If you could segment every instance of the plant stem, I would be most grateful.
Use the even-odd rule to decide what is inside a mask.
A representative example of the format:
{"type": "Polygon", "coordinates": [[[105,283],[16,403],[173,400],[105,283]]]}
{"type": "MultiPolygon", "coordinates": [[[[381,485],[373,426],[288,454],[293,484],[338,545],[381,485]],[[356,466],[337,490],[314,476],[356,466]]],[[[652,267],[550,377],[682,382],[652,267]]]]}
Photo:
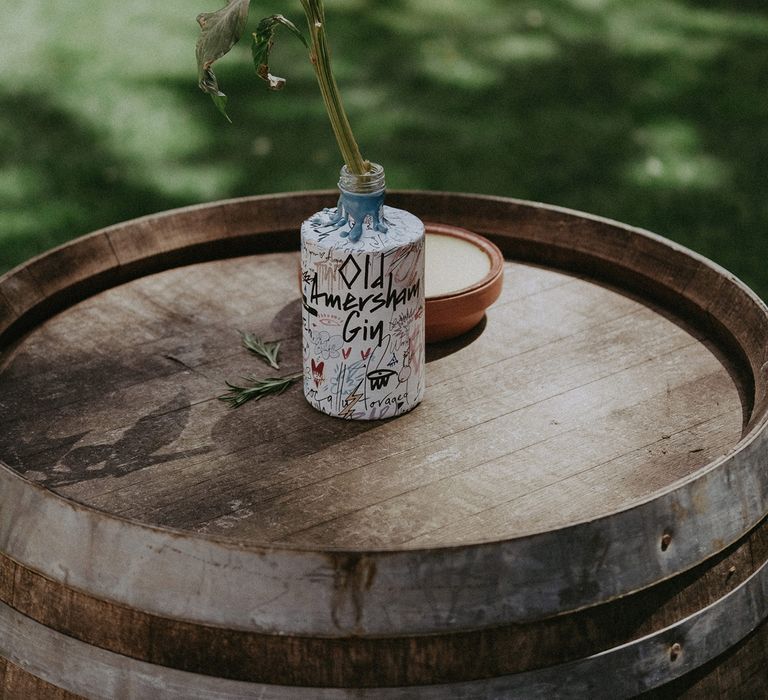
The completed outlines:
{"type": "Polygon", "coordinates": [[[343,158],[349,171],[360,176],[369,170],[369,162],[363,159],[342,103],[338,87],[331,71],[330,52],[326,38],[323,0],[301,0],[307,19],[311,42],[310,56],[334,134],[343,158]]]}

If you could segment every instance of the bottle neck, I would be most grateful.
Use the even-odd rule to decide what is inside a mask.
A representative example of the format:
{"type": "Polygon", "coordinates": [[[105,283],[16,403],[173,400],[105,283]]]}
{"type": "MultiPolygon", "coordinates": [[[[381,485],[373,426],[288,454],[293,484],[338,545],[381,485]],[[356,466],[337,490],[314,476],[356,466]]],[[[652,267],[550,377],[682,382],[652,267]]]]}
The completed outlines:
{"type": "Polygon", "coordinates": [[[345,227],[340,233],[340,237],[348,237],[351,242],[357,242],[366,230],[384,234],[388,232],[388,225],[384,217],[384,200],[386,195],[384,171],[382,166],[372,163],[368,171],[361,175],[351,173],[346,166],[342,167],[339,183],[340,197],[332,223],[338,227],[352,226],[348,231],[345,227]]]}
{"type": "Polygon", "coordinates": [[[341,169],[338,185],[340,190],[344,193],[370,195],[384,193],[386,186],[384,168],[380,165],[372,162],[368,171],[362,174],[351,173],[345,164],[341,169]]]}

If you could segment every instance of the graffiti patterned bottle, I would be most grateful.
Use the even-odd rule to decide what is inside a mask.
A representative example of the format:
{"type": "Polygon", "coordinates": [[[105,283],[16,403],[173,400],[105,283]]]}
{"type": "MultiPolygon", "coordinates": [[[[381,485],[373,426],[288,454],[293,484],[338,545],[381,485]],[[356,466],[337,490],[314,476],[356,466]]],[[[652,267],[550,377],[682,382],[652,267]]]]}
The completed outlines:
{"type": "Polygon", "coordinates": [[[353,175],[344,165],[339,182],[340,196],[337,207],[319,212],[303,223],[301,233],[303,324],[304,392],[309,403],[320,411],[342,418],[366,420],[388,418],[407,412],[422,400],[424,392],[424,224],[413,214],[384,205],[385,184],[383,167],[373,163],[370,171],[363,175],[353,175]]]}

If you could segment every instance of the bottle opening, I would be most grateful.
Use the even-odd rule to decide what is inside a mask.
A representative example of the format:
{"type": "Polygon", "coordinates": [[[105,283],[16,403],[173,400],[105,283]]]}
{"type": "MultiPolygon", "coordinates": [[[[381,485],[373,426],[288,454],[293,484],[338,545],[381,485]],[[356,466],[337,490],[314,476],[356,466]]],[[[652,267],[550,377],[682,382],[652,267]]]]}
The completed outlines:
{"type": "Polygon", "coordinates": [[[376,163],[370,163],[370,169],[365,173],[360,175],[350,172],[345,164],[341,169],[339,182],[338,185],[341,190],[352,193],[359,194],[371,194],[380,192],[385,189],[385,175],[383,167],[376,163]]]}

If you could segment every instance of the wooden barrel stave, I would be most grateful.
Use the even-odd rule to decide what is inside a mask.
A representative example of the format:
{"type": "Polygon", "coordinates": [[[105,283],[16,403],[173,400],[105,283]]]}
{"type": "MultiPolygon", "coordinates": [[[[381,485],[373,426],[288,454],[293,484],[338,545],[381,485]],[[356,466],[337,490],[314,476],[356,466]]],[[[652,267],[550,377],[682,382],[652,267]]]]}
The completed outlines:
{"type": "MultiPolygon", "coordinates": [[[[756,594],[766,589],[768,536],[768,521],[720,555],[675,579],[614,602],[531,623],[438,635],[385,638],[327,638],[260,635],[159,617],[103,601],[50,580],[2,556],[0,601],[43,626],[89,645],[155,665],[200,674],[275,685],[323,687],[359,687],[425,685],[436,679],[455,682],[537,671],[559,678],[552,670],[567,661],[576,666],[589,656],[618,654],[617,648],[630,646],[636,654],[648,638],[672,647],[672,638],[685,639],[686,666],[691,669],[721,653],[766,618],[765,601],[756,594]],[[714,633],[712,641],[698,631],[688,639],[684,630],[693,616],[700,627],[710,606],[715,620],[727,615],[732,635],[714,633]],[[738,601],[728,600],[733,595],[743,596],[738,601]]],[[[659,674],[677,673],[683,664],[671,664],[662,658],[659,674]]],[[[612,660],[605,666],[625,668],[612,660]]],[[[594,675],[604,679],[606,670],[594,675]]]]}
{"type": "Polygon", "coordinates": [[[768,565],[763,565],[754,575],[716,603],[672,626],[633,642],[581,660],[513,675],[449,684],[363,689],[292,687],[244,682],[180,671],[139,661],[85,644],[37,623],[0,603],[0,652],[13,663],[20,662],[35,677],[65,685],[64,690],[90,698],[144,698],[160,696],[171,698],[242,698],[255,696],[277,699],[311,697],[334,699],[360,697],[387,700],[394,698],[494,698],[499,697],[558,698],[629,698],[670,681],[709,662],[755,630],[768,612],[768,565]]]}
{"type": "MultiPolygon", "coordinates": [[[[616,597],[631,599],[663,578],[681,579],[681,571],[708,561],[731,543],[746,557],[743,537],[765,514],[767,500],[765,475],[755,468],[765,460],[765,309],[746,289],[707,263],[652,236],[622,226],[550,208],[537,208],[508,200],[403,193],[403,202],[424,217],[467,226],[492,236],[508,255],[590,274],[669,305],[691,325],[709,334],[726,350],[745,395],[747,431],[738,446],[724,458],[659,497],[607,518],[503,543],[441,553],[405,552],[328,553],[306,568],[295,594],[297,602],[320,592],[343,572],[352,585],[334,611],[333,595],[315,620],[290,620],[285,608],[244,625],[237,617],[216,619],[214,624],[239,629],[238,633],[269,637],[271,632],[335,637],[330,643],[376,644],[382,635],[453,635],[452,628],[467,629],[467,634],[489,634],[480,620],[494,619],[493,630],[533,624],[556,613],[574,617],[583,606],[610,606],[616,597]],[[504,573],[501,591],[497,582],[460,607],[463,618],[422,620],[425,591],[439,590],[440,583],[471,580],[477,567],[504,573]],[[392,620],[385,622],[366,615],[386,602],[375,590],[358,588],[372,561],[376,562],[376,582],[385,592],[415,570],[421,575],[392,620]],[[567,585],[586,573],[595,542],[621,542],[626,551],[611,550],[601,564],[621,575],[594,588],[567,585]],[[565,559],[564,576],[541,595],[539,582],[529,577],[542,563],[542,552],[552,551],[552,569],[565,559]],[[312,577],[319,570],[324,571],[320,588],[312,577]],[[487,604],[491,590],[503,602],[487,604]]],[[[74,244],[0,279],[0,321],[5,345],[18,330],[83,296],[153,270],[202,259],[224,257],[236,250],[261,252],[292,247],[293,237],[273,232],[291,230],[300,211],[316,208],[324,193],[299,198],[256,198],[131,222],[92,236],[82,250],[74,244]],[[74,261],[83,257],[88,261],[79,273],[74,261]]],[[[165,607],[169,600],[153,601],[150,589],[124,591],[109,578],[109,561],[88,561],[89,571],[83,576],[80,562],[59,556],[66,544],[49,537],[63,516],[94,547],[125,543],[123,532],[115,541],[104,535],[113,526],[132,531],[133,543],[123,550],[127,566],[140,543],[155,542],[142,574],[161,566],[160,581],[173,567],[153,554],[179,548],[177,563],[189,563],[197,545],[184,537],[104,517],[61,499],[51,506],[48,492],[34,494],[12,474],[3,472],[4,493],[18,493],[20,508],[1,512],[0,548],[17,569],[12,577],[48,578],[52,588],[66,583],[102,604],[161,619],[171,610],[170,623],[210,624],[209,612],[220,613],[213,600],[193,596],[187,608],[165,607]],[[38,513],[51,509],[40,526],[38,543],[17,537],[36,498],[40,497],[38,513]]],[[[224,543],[207,540],[200,551],[212,581],[217,565],[209,550],[218,550],[220,558],[241,557],[243,565],[257,568],[261,559],[290,571],[295,553],[271,558],[275,550],[234,551],[224,543]]],[[[408,683],[428,680],[424,671],[412,670],[408,683]]],[[[324,683],[331,686],[339,679],[326,677],[324,683]]]]}
{"type": "Polygon", "coordinates": [[[5,700],[28,700],[32,698],[48,700],[83,700],[82,696],[75,695],[55,685],[48,683],[0,657],[0,696],[5,700]]]}
{"type": "Polygon", "coordinates": [[[726,700],[736,700],[758,698],[764,696],[768,675],[764,661],[768,652],[768,622],[763,622],[759,628],[724,653],[683,677],[641,695],[642,700],[664,700],[668,698],[679,698],[683,700],[694,700],[698,698],[722,698],[726,700]]]}

